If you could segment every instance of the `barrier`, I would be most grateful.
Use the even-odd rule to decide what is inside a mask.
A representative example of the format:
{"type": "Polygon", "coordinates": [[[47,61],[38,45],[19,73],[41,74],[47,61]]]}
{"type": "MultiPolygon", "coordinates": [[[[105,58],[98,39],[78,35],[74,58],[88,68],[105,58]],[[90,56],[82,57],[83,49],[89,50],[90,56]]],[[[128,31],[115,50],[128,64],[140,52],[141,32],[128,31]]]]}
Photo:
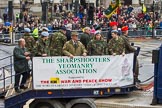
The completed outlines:
{"type": "MultiPolygon", "coordinates": [[[[152,30],[148,30],[143,29],[139,30],[129,30],[128,35],[130,38],[141,37],[152,37],[152,30]]],[[[13,37],[14,35],[12,42],[16,42],[23,36],[24,32],[25,31],[22,31],[18,32],[14,32],[14,34],[13,37]]],[[[162,29],[155,29],[154,32],[154,36],[157,37],[162,37],[162,29]]],[[[0,37],[0,42],[4,41],[5,38],[10,38],[10,35],[8,34],[2,34],[1,32],[0,37]]],[[[107,36],[108,31],[101,31],[102,36],[103,36],[106,40],[107,36]]],[[[74,30],[72,31],[76,31],[79,33],[79,37],[80,39],[80,35],[82,34],[82,31],[80,30],[74,30]]],[[[49,31],[50,36],[52,33],[59,31],[57,30],[52,30],[54,31],[49,31]]],[[[42,31],[39,31],[39,35],[41,32],[42,31]]]]}

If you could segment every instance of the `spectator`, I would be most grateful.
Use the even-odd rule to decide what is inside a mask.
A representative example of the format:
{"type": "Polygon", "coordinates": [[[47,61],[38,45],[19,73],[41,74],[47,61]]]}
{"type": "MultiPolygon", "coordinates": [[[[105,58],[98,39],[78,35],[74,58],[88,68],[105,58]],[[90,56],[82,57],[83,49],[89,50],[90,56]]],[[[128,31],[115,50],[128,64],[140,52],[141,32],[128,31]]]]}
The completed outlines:
{"type": "Polygon", "coordinates": [[[71,40],[71,36],[72,24],[68,23],[70,24],[67,24],[66,29],[67,27],[66,33],[67,41],[71,40]]]}

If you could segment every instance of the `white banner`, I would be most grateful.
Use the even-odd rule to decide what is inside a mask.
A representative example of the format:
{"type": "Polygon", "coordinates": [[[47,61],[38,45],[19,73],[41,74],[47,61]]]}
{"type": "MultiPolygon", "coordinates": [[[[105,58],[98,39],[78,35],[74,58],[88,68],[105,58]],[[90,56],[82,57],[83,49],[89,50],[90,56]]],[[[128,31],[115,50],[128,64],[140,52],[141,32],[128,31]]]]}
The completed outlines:
{"type": "Polygon", "coordinates": [[[108,56],[110,55],[104,56],[90,56],[84,57],[78,56],[71,59],[68,57],[59,57],[61,56],[53,57],[34,57],[33,60],[33,79],[34,89],[66,89],[87,88],[96,88],[115,87],[119,87],[133,84],[133,54],[128,54],[124,56],[119,55],[115,56],[108,56]]]}

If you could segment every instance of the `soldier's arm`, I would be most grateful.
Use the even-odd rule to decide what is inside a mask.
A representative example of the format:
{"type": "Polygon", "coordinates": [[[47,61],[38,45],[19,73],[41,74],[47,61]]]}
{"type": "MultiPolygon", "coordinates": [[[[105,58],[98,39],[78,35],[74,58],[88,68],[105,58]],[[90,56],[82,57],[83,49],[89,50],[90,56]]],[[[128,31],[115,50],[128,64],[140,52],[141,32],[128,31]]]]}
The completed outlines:
{"type": "Polygon", "coordinates": [[[123,48],[122,55],[125,55],[126,47],[126,45],[123,39],[122,38],[123,44],[123,48]]]}
{"type": "Polygon", "coordinates": [[[41,56],[40,47],[39,43],[36,43],[36,47],[34,49],[35,54],[33,55],[37,56],[41,56]]]}
{"type": "Polygon", "coordinates": [[[129,40],[125,37],[123,37],[124,42],[125,44],[125,48],[129,50],[131,52],[135,52],[135,48],[133,48],[130,44],[129,40]]]}
{"type": "Polygon", "coordinates": [[[68,51],[68,44],[66,42],[63,47],[63,53],[66,57],[67,56],[73,55],[68,51]]]}
{"type": "Polygon", "coordinates": [[[90,41],[87,46],[88,55],[92,55],[92,42],[90,41]]]}
{"type": "Polygon", "coordinates": [[[105,55],[109,55],[109,53],[108,48],[109,50],[107,42],[105,40],[104,42],[104,53],[105,55]]]}
{"type": "Polygon", "coordinates": [[[111,47],[112,46],[112,42],[111,39],[108,43],[108,53],[109,51],[110,55],[113,55],[113,51],[111,47]]]}
{"type": "Polygon", "coordinates": [[[67,41],[67,37],[65,36],[63,36],[63,43],[65,44],[67,41]]]}
{"type": "Polygon", "coordinates": [[[53,47],[51,46],[52,44],[52,39],[53,35],[48,38],[49,44],[49,48],[53,47]]]}
{"type": "Polygon", "coordinates": [[[32,36],[32,42],[33,48],[36,44],[36,42],[32,36]]]}

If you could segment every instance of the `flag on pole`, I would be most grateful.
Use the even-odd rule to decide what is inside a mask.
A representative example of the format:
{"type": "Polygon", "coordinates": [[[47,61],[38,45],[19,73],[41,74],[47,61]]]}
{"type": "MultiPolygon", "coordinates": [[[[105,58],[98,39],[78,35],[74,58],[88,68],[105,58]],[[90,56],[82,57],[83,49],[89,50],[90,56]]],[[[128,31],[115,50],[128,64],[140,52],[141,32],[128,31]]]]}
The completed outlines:
{"type": "Polygon", "coordinates": [[[119,10],[119,8],[121,5],[120,0],[112,0],[111,4],[109,6],[105,11],[105,15],[108,19],[109,18],[114,14],[118,14],[119,10]]]}

